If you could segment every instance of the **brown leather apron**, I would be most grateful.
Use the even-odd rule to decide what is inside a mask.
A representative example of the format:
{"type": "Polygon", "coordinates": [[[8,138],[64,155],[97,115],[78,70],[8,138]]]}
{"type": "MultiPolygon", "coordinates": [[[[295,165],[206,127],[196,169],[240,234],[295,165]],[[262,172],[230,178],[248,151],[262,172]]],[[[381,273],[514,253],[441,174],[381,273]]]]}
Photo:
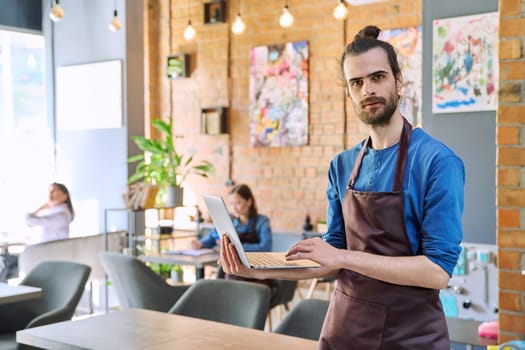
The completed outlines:
{"type": "MultiPolygon", "coordinates": [[[[319,349],[349,349],[370,350],[374,349],[395,350],[407,349],[414,350],[450,349],[448,332],[438,290],[392,284],[368,277],[352,271],[342,269],[323,326],[319,343],[319,349]]],[[[370,143],[370,136],[366,141],[356,160],[342,204],[348,250],[362,251],[385,256],[414,256],[405,230],[402,187],[404,171],[412,127],[405,119],[399,146],[394,183],[392,192],[360,192],[353,189],[363,158],[370,143]]]]}

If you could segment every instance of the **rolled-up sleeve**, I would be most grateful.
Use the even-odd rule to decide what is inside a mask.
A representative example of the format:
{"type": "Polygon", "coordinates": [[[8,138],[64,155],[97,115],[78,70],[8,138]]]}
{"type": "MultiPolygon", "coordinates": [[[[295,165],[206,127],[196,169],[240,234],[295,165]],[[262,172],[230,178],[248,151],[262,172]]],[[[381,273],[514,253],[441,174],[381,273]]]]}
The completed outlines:
{"type": "Polygon", "coordinates": [[[460,244],[463,235],[462,224],[462,216],[464,204],[464,191],[465,177],[464,166],[461,160],[455,156],[449,156],[431,164],[430,175],[424,200],[422,225],[421,230],[422,237],[421,242],[422,253],[432,261],[440,266],[451,276],[461,250],[460,244]]]}
{"type": "Polygon", "coordinates": [[[32,226],[41,226],[46,228],[46,230],[51,231],[62,228],[65,226],[69,225],[70,219],[70,215],[63,211],[59,211],[48,215],[41,216],[31,213],[27,213],[25,219],[27,225],[31,227],[32,226]]]}
{"type": "Polygon", "coordinates": [[[335,165],[336,161],[334,159],[330,164],[328,175],[328,184],[326,193],[327,199],[327,210],[326,214],[327,224],[327,232],[323,234],[323,240],[324,240],[331,245],[337,248],[346,249],[347,245],[346,243],[345,228],[341,204],[342,193],[337,180],[339,176],[335,165]]]}
{"type": "Polygon", "coordinates": [[[212,248],[216,246],[219,239],[218,231],[214,228],[209,232],[208,236],[204,237],[199,240],[201,243],[203,248],[212,248]]]}

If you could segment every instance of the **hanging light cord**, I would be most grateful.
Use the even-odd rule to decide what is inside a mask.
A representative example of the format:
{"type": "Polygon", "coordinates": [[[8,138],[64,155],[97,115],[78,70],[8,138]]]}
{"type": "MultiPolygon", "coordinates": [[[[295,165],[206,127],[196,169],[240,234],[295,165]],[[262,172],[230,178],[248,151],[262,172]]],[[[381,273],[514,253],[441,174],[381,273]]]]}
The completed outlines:
{"type": "Polygon", "coordinates": [[[191,8],[190,10],[191,5],[190,0],[188,0],[188,20],[189,22],[187,23],[191,23],[191,8]]]}
{"type": "MultiPolygon", "coordinates": [[[[233,108],[233,95],[232,90],[233,88],[231,64],[232,54],[232,38],[233,34],[228,26],[228,40],[227,63],[228,61],[227,70],[228,92],[228,99],[230,108],[229,109],[227,117],[229,119],[226,123],[231,125],[231,116],[233,108]]],[[[233,142],[232,137],[230,132],[228,132],[228,173],[227,182],[233,181],[232,177],[233,169],[233,142]]],[[[240,13],[240,0],[238,0],[238,13],[240,13]]]]}
{"type": "MultiPolygon", "coordinates": [[[[170,56],[172,53],[172,43],[173,39],[172,22],[172,0],[169,0],[169,43],[168,47],[170,56]]],[[[172,118],[174,101],[173,96],[173,83],[170,79],[169,82],[169,118],[172,118]]]]}

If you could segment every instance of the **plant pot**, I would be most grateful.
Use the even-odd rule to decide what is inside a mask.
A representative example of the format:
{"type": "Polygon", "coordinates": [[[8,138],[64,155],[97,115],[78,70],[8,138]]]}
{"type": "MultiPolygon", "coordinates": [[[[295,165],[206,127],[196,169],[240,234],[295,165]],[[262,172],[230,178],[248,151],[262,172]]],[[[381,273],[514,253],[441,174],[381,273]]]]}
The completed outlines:
{"type": "Polygon", "coordinates": [[[172,270],[170,273],[170,277],[171,279],[174,283],[183,282],[183,271],[181,270],[172,270]]]}
{"type": "Polygon", "coordinates": [[[166,207],[171,207],[182,206],[183,204],[183,188],[181,187],[175,187],[169,186],[167,187],[166,188],[166,207]]]}

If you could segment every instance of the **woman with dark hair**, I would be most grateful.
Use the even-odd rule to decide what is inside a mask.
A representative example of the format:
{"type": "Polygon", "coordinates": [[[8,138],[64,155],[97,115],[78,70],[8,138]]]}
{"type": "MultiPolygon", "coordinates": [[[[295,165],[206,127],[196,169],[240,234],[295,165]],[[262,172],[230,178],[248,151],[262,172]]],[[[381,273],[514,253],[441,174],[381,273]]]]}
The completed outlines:
{"type": "MultiPolygon", "coordinates": [[[[263,252],[272,250],[272,233],[268,217],[258,213],[255,199],[251,190],[246,184],[240,184],[233,187],[229,194],[229,200],[232,219],[233,223],[245,250],[249,252],[263,252]]],[[[212,248],[216,246],[219,239],[217,231],[213,229],[208,236],[192,242],[193,249],[212,248]]]]}
{"type": "MultiPolygon", "coordinates": [[[[250,187],[245,184],[240,184],[235,186],[230,190],[229,197],[229,205],[231,212],[232,219],[235,229],[246,252],[268,252],[272,250],[272,233],[268,217],[258,213],[256,202],[250,187]]],[[[207,236],[191,243],[194,249],[211,248],[218,245],[219,237],[217,230],[213,229],[207,236]]],[[[272,288],[273,282],[271,279],[256,279],[239,277],[232,274],[225,274],[221,267],[216,274],[220,278],[250,281],[263,284],[272,288]]]]}
{"type": "Polygon", "coordinates": [[[69,226],[74,217],[74,211],[69,192],[66,186],[60,183],[53,182],[49,187],[49,198],[47,202],[42,205],[34,212],[26,214],[26,224],[31,227],[39,227],[41,236],[37,241],[45,241],[61,239],[69,237],[69,226]]]}

